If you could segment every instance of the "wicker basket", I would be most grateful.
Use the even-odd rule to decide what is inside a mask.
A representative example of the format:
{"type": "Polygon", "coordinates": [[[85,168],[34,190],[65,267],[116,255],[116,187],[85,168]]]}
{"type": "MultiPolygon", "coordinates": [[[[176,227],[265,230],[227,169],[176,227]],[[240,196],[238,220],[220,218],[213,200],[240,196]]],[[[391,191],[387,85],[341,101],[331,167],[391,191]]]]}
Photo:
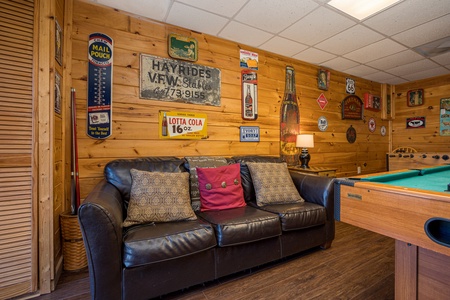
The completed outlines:
{"type": "Polygon", "coordinates": [[[82,269],[87,266],[87,261],[86,254],[78,220],[77,215],[61,214],[60,216],[62,236],[63,256],[63,264],[64,270],[70,271],[74,271],[82,269]]]}

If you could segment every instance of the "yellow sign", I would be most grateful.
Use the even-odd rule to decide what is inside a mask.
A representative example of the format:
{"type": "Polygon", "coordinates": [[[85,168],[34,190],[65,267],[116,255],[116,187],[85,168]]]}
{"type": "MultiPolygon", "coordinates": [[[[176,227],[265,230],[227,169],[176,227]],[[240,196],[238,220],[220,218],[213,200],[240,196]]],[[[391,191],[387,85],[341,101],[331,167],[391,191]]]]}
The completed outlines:
{"type": "Polygon", "coordinates": [[[202,113],[181,112],[167,111],[159,111],[159,137],[163,139],[207,139],[207,115],[202,113]]]}

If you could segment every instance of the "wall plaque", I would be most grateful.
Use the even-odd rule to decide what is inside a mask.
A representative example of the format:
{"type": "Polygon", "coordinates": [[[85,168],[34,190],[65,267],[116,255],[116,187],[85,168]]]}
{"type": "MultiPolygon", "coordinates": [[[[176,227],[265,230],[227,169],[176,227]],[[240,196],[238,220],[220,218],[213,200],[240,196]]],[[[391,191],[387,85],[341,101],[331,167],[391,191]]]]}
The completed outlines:
{"type": "Polygon", "coordinates": [[[186,112],[174,111],[159,111],[159,124],[160,128],[159,133],[159,138],[164,139],[205,139],[208,137],[207,132],[207,115],[203,113],[186,112]]]}
{"type": "Polygon", "coordinates": [[[358,96],[354,95],[350,95],[345,98],[342,102],[342,119],[350,119],[359,120],[363,119],[363,109],[362,105],[363,105],[362,101],[358,96]]]}
{"type": "Polygon", "coordinates": [[[195,104],[221,106],[221,73],[220,69],[210,67],[176,60],[149,55],[141,54],[140,59],[140,98],[176,102],[191,103],[195,104]]]}

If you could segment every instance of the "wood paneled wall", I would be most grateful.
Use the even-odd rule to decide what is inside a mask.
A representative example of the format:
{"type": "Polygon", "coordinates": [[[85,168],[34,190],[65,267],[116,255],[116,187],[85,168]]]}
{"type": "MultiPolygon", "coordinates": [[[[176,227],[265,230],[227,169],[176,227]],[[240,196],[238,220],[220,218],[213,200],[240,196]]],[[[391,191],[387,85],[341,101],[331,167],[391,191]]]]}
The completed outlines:
{"type": "MultiPolygon", "coordinates": [[[[249,154],[268,155],[279,155],[279,110],[284,91],[286,65],[292,65],[296,72],[296,86],[300,109],[301,133],[315,133],[315,148],[310,150],[312,158],[310,165],[336,167],[338,176],[356,174],[357,166],[361,166],[363,174],[386,170],[385,156],[389,146],[389,137],[380,135],[381,125],[388,127],[388,122],[380,119],[381,112],[364,111],[364,120],[341,120],[341,101],[346,97],[345,88],[346,74],[332,71],[329,91],[322,91],[317,88],[317,74],[319,67],[250,47],[185,29],[141,18],[134,17],[120,11],[77,0],[74,3],[71,52],[67,55],[72,58],[72,83],[77,92],[77,116],[80,171],[81,197],[85,197],[102,177],[105,164],[112,159],[146,156],[164,156],[215,155],[228,156],[249,154]],[[217,107],[139,99],[139,53],[167,57],[167,35],[172,32],[194,37],[198,40],[199,50],[198,64],[220,68],[222,73],[221,106],[217,107]],[[112,136],[105,140],[93,140],[86,135],[87,57],[88,35],[93,32],[102,32],[112,37],[114,41],[112,136]],[[158,135],[158,114],[159,110],[170,110],[206,113],[208,118],[208,140],[159,140],[158,135]],[[251,50],[259,53],[258,88],[259,98],[258,117],[257,121],[244,121],[241,116],[241,101],[239,49],[251,50]],[[261,138],[259,143],[240,143],[239,138],[239,126],[260,126],[261,138]],[[357,141],[351,145],[346,139],[346,131],[351,125],[357,130],[357,141]],[[325,132],[319,132],[317,123],[320,116],[325,116],[330,124],[325,132]],[[316,100],[322,92],[330,102],[322,111],[316,100]],[[369,132],[367,121],[371,117],[375,118],[377,127],[374,133],[369,132]]],[[[356,82],[356,94],[363,99],[364,92],[380,95],[381,84],[353,77],[356,82]]]]}
{"type": "Polygon", "coordinates": [[[395,90],[395,118],[392,123],[392,145],[393,149],[400,147],[413,147],[419,152],[450,152],[450,136],[440,136],[440,98],[450,98],[450,74],[438,77],[396,85],[395,90]],[[407,104],[407,94],[409,90],[414,90],[417,89],[424,89],[424,105],[409,107],[407,104]],[[422,117],[426,117],[426,124],[425,128],[411,129],[406,129],[406,119],[413,117],[422,117]]]}

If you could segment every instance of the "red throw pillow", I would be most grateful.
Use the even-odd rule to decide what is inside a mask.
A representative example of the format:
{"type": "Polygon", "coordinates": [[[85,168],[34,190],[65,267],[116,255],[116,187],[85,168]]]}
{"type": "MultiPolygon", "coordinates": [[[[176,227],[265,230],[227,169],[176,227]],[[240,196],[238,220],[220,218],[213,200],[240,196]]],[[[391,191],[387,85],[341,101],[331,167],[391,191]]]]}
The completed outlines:
{"type": "Polygon", "coordinates": [[[201,207],[200,208],[201,211],[216,210],[221,210],[246,206],[246,205],[243,195],[243,189],[241,184],[240,169],[240,165],[238,164],[229,165],[215,168],[197,168],[198,181],[199,185],[201,207]]]}

